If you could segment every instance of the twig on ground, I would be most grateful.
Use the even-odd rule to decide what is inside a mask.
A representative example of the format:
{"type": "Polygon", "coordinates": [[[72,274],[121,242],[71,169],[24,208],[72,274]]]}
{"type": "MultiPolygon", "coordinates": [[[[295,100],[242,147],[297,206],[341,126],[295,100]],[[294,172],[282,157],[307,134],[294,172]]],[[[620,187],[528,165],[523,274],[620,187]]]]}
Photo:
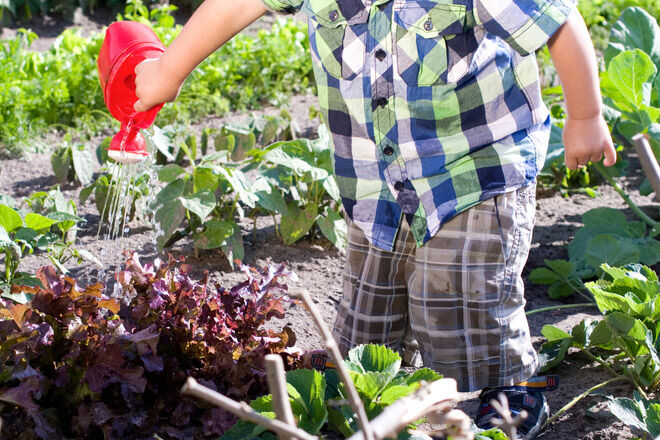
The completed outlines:
{"type": "Polygon", "coordinates": [[[272,431],[302,440],[319,440],[316,436],[311,435],[305,431],[291,426],[276,419],[269,419],[260,415],[255,411],[246,402],[238,402],[211,389],[199,384],[194,378],[189,377],[181,390],[182,393],[196,397],[218,406],[247,421],[263,426],[272,431]]]}
{"type": "MultiPolygon", "coordinates": [[[[290,404],[287,389],[283,362],[281,356],[274,354],[265,355],[265,362],[267,373],[267,377],[269,390],[273,398],[272,401],[274,411],[277,419],[293,428],[297,428],[290,404]]],[[[295,438],[279,432],[277,437],[281,440],[289,440],[295,438]]]]}
{"type": "Polygon", "coordinates": [[[502,393],[499,393],[497,399],[490,400],[490,403],[497,412],[500,417],[492,419],[491,423],[505,432],[509,439],[517,439],[517,427],[521,425],[525,421],[529,414],[523,409],[516,417],[512,417],[506,396],[502,393]]]}
{"type": "Polygon", "coordinates": [[[363,434],[364,440],[374,440],[374,436],[362,402],[352,381],[343,363],[343,359],[338,346],[335,340],[326,326],[317,308],[314,304],[309,294],[305,289],[301,289],[298,295],[302,299],[305,306],[310,313],[323,339],[327,353],[331,358],[335,364],[335,368],[346,388],[348,400],[353,410],[357,414],[359,427],[363,434]]]}

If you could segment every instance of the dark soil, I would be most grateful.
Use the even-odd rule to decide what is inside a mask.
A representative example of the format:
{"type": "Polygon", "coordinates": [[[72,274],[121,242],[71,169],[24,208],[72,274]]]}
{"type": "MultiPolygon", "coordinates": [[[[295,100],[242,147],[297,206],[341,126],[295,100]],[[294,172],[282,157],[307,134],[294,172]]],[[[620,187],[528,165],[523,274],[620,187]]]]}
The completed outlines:
{"type": "MultiPolygon", "coordinates": [[[[242,224],[246,250],[245,263],[259,267],[270,262],[284,262],[295,271],[300,279],[299,283],[290,283],[290,290],[308,289],[327,323],[333,323],[341,292],[341,275],[343,264],[343,253],[331,247],[327,241],[301,241],[290,247],[282,245],[276,237],[272,221],[269,217],[257,218],[257,227],[254,237],[250,220],[242,224]]],[[[532,269],[544,266],[544,259],[567,258],[566,245],[580,226],[582,214],[592,208],[607,206],[624,210],[633,220],[633,215],[610,186],[599,186],[599,197],[593,198],[580,194],[565,198],[557,193],[539,191],[536,226],[530,256],[524,273],[529,310],[562,303],[548,298],[546,287],[530,283],[526,277],[532,269]]],[[[144,261],[167,256],[157,250],[153,229],[133,223],[129,235],[116,241],[103,241],[97,238],[99,215],[93,202],[78,206],[79,213],[87,222],[80,232],[78,247],[89,251],[101,258],[105,266],[103,271],[89,263],[68,267],[81,284],[96,282],[101,274],[108,274],[104,281],[111,282],[110,274],[123,263],[122,253],[127,250],[137,251],[144,261]]],[[[566,440],[629,439],[635,437],[628,427],[607,412],[599,399],[591,397],[576,406],[549,427],[539,438],[545,440],[566,440]]],[[[46,190],[56,185],[48,154],[36,154],[17,159],[0,161],[0,192],[18,198],[27,196],[38,190],[46,190]]],[[[607,373],[579,355],[573,355],[551,373],[560,374],[560,389],[547,395],[552,409],[556,410],[571,400],[575,395],[608,378],[607,373]]],[[[214,278],[227,287],[243,280],[242,273],[227,271],[220,252],[210,251],[195,255],[189,242],[183,241],[166,251],[178,256],[183,254],[198,272],[209,270],[214,278]]],[[[595,308],[574,308],[530,315],[529,322],[534,342],[538,347],[542,342],[541,328],[548,323],[567,330],[584,318],[599,316],[595,308]]],[[[72,25],[81,25],[86,32],[99,30],[114,18],[110,15],[91,18],[85,17],[64,24],[46,19],[37,24],[37,32],[47,38],[39,39],[35,48],[44,50],[61,30],[72,25]]],[[[282,324],[291,325],[295,330],[300,348],[319,348],[321,340],[308,315],[302,308],[293,306],[282,324]]],[[[656,218],[658,205],[652,197],[640,196],[636,190],[641,182],[641,171],[634,157],[630,157],[629,176],[620,179],[620,183],[649,215],[656,218]]],[[[309,106],[318,104],[314,96],[299,96],[293,98],[287,108],[303,133],[312,134],[318,122],[309,120],[309,106]]],[[[203,127],[246,118],[249,114],[234,114],[223,118],[211,118],[190,128],[197,131],[203,127]]],[[[470,415],[476,409],[478,393],[464,393],[458,406],[470,415]]],[[[29,256],[21,265],[21,271],[33,271],[48,262],[44,256],[29,256]]],[[[633,390],[625,385],[615,385],[604,390],[608,393],[619,396],[630,396],[633,390]]],[[[61,189],[67,197],[78,200],[80,187],[68,186],[61,189]]],[[[56,133],[48,136],[54,147],[61,137],[56,133]]],[[[281,109],[269,108],[256,113],[277,114],[281,109]]],[[[88,147],[94,150],[102,139],[96,137],[88,147]]],[[[1,37],[10,36],[16,30],[4,28],[1,37]]],[[[583,302],[575,297],[565,302],[583,302]]]]}

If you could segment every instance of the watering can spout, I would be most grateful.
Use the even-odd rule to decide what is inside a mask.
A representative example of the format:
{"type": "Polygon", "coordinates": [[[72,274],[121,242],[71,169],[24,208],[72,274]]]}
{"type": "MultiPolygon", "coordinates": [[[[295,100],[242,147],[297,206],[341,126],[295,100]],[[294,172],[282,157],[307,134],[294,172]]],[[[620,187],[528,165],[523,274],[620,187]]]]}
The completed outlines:
{"type": "Polygon", "coordinates": [[[112,23],[107,29],[97,62],[99,77],[106,105],[113,117],[121,122],[121,129],[113,138],[108,151],[109,157],[121,163],[137,163],[147,158],[146,143],[139,130],[149,128],[163,104],[158,105],[144,112],[135,112],[134,105],[137,100],[135,92],[135,67],[146,58],[159,58],[166,49],[152,30],[145,24],[127,21],[112,23]]]}

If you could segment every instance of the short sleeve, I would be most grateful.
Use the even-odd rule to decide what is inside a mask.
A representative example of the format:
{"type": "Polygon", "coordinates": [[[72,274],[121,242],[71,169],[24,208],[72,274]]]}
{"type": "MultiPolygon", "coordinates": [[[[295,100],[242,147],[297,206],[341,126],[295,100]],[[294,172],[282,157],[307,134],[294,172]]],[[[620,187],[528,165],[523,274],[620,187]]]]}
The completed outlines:
{"type": "Polygon", "coordinates": [[[557,29],[564,23],[575,6],[575,0],[473,0],[473,11],[477,25],[482,27],[488,32],[503,39],[522,55],[527,55],[534,52],[544,46],[557,29]]]}
{"type": "Polygon", "coordinates": [[[269,9],[273,11],[278,13],[289,14],[293,14],[298,12],[301,8],[303,0],[261,0],[264,5],[269,9]]]}

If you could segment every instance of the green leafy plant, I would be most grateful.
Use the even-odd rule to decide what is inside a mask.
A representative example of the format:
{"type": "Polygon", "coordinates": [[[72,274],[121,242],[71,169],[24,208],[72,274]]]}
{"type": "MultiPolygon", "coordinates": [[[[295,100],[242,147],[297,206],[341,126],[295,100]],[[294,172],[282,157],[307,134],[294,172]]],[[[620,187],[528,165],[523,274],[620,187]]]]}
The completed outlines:
{"type": "MultiPolygon", "coordinates": [[[[368,418],[373,419],[395,401],[414,392],[423,381],[429,382],[442,377],[430,369],[424,368],[411,373],[401,370],[401,359],[399,355],[388,348],[380,345],[369,344],[356,347],[350,351],[344,362],[361,399],[364,403],[368,418]]],[[[300,428],[311,434],[317,434],[325,425],[348,438],[358,430],[356,416],[346,401],[344,385],[340,383],[337,373],[333,370],[328,370],[323,374],[313,370],[294,370],[287,374],[287,388],[292,410],[300,428]]],[[[271,439],[272,433],[266,433],[263,427],[241,420],[222,436],[221,440],[239,440],[255,438],[271,439]]],[[[272,405],[272,395],[266,395],[251,402],[251,407],[266,417],[274,418],[275,414],[272,405]]],[[[404,431],[398,438],[402,439],[409,438],[410,434],[404,431]]],[[[483,437],[487,438],[507,438],[505,437],[483,437]]]]}
{"type": "Polygon", "coordinates": [[[657,438],[660,434],[660,401],[647,399],[641,396],[638,392],[634,392],[633,399],[621,397],[616,398],[608,396],[608,407],[611,413],[615,415],[620,420],[629,426],[640,430],[645,433],[644,438],[657,438]]]}
{"type": "MultiPolygon", "coordinates": [[[[86,38],[77,30],[65,30],[47,52],[37,52],[29,48],[38,37],[31,31],[20,30],[15,37],[0,41],[0,118],[0,147],[4,152],[17,153],[39,147],[38,136],[52,128],[73,128],[84,137],[95,134],[115,123],[106,109],[96,70],[96,61],[104,33],[96,33],[86,38]]],[[[185,84],[177,101],[164,107],[159,114],[157,124],[162,126],[176,122],[185,124],[212,114],[221,115],[231,110],[257,108],[266,103],[281,104],[293,93],[310,92],[312,87],[312,66],[309,58],[305,24],[292,20],[279,20],[268,30],[263,30],[252,36],[241,34],[205,60],[185,84]]],[[[175,25],[171,6],[161,6],[149,9],[139,2],[129,2],[123,18],[150,23],[163,42],[168,45],[180,31],[180,26],[175,25]]]]}
{"type": "Polygon", "coordinates": [[[55,175],[59,183],[64,184],[70,182],[78,181],[83,185],[89,185],[92,180],[94,171],[98,164],[92,152],[86,149],[84,143],[79,143],[73,142],[71,133],[67,133],[64,138],[61,145],[55,149],[51,156],[51,164],[55,175]]]}
{"type": "Polygon", "coordinates": [[[245,174],[229,162],[227,152],[217,152],[203,157],[197,162],[197,149],[188,150],[186,144],[181,144],[190,160],[192,169],[189,171],[176,164],[167,165],[158,171],[159,180],[168,184],[156,196],[154,208],[154,220],[158,229],[157,242],[162,249],[187,236],[191,236],[196,249],[210,249],[221,248],[229,261],[243,258],[243,246],[242,237],[235,216],[242,211],[239,202],[254,207],[256,202],[255,189],[259,187],[258,182],[251,185],[245,174]]]}
{"type": "MultiPolygon", "coordinates": [[[[69,231],[82,219],[68,212],[53,210],[44,215],[33,212],[28,212],[23,215],[9,206],[0,204],[0,249],[4,255],[4,272],[0,276],[0,282],[4,292],[3,296],[8,297],[8,287],[16,283],[34,284],[36,280],[29,274],[17,271],[21,260],[26,255],[36,251],[47,252],[51,261],[63,272],[67,272],[64,263],[74,257],[82,258],[79,252],[72,247],[72,243],[67,236],[69,231]]],[[[10,297],[16,301],[25,302],[27,298],[21,297],[10,297]]]]}
{"type": "Polygon", "coordinates": [[[340,212],[340,199],[339,190],[332,169],[332,163],[329,134],[322,124],[319,128],[319,136],[316,140],[300,139],[275,143],[261,150],[254,150],[251,154],[261,173],[277,191],[260,199],[260,204],[272,212],[281,215],[278,232],[284,244],[291,245],[310,232],[316,224],[323,235],[337,247],[342,248],[346,245],[346,227],[340,212]]]}
{"type": "Polygon", "coordinates": [[[640,265],[633,265],[617,268],[604,264],[600,267],[609,278],[587,283],[586,287],[592,294],[600,311],[605,316],[599,321],[583,320],[568,333],[551,325],[544,326],[542,332],[549,342],[543,344],[539,353],[543,372],[559,364],[564,358],[570,347],[575,347],[600,364],[614,375],[632,382],[643,395],[645,391],[655,390],[660,383],[660,359],[657,354],[660,343],[660,286],[657,275],[648,267],[640,265]]]}

